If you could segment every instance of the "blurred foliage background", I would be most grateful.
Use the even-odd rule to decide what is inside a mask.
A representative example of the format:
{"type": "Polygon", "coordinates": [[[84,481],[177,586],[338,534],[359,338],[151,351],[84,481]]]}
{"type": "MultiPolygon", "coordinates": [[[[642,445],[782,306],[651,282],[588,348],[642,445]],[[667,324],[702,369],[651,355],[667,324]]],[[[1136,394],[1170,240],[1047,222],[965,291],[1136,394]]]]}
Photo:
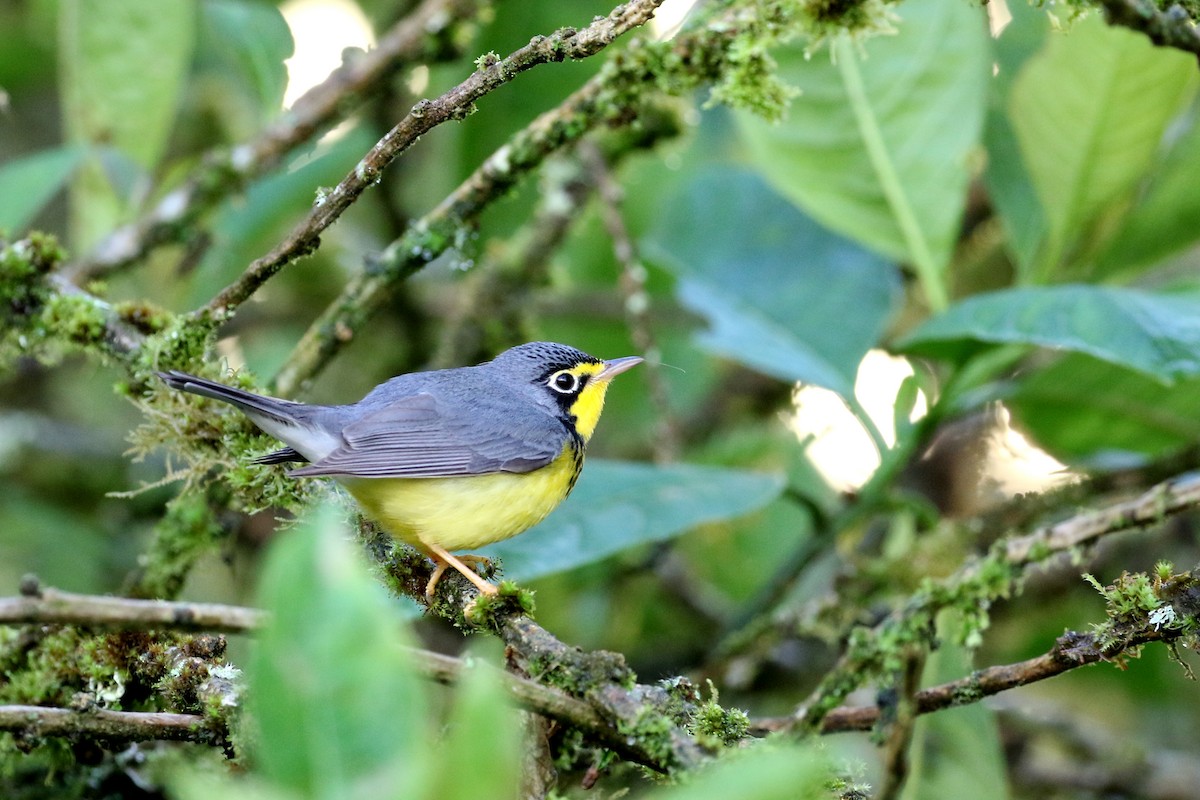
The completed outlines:
{"type": "MultiPolygon", "coordinates": [[[[508,575],[537,590],[537,621],[568,644],[622,652],[644,682],[680,675],[714,682],[722,703],[761,718],[788,713],[821,683],[856,626],[868,626],[1002,537],[1095,508],[1195,468],[1200,440],[1200,135],[1196,55],[1160,47],[1083,6],[919,0],[898,3],[668,2],[654,22],[590,59],[541,65],[480,99],[473,113],[427,133],[321,237],[321,248],[284,268],[222,325],[202,358],[153,363],[115,356],[63,320],[18,304],[17,242],[34,230],[54,234],[67,253],[59,274],[107,304],[177,321],[207,302],[279,241],[420,98],[435,97],[471,75],[484,53],[506,54],[565,25],[581,28],[613,6],[593,0],[458,3],[419,53],[341,104],[336,118],[243,182],[224,172],[302,93],[342,63],[354,64],[417,5],[396,0],[127,0],[14,0],[0,4],[0,230],[5,231],[3,371],[0,390],[0,593],[13,594],[23,574],[77,593],[121,593],[160,551],[165,506],[177,495],[225,487],[218,529],[182,567],[182,599],[253,603],[265,545],[311,494],[269,507],[267,489],[197,469],[179,441],[131,456],[130,439],[157,401],[145,367],[233,370],[264,389],[302,355],[295,345],[342,291],[483,164],[589,80],[645,59],[633,102],[555,152],[461,225],[355,329],[309,332],[336,340],[336,355],[290,395],[313,402],[350,402],[395,373],[478,362],[529,338],[563,341],[605,358],[645,352],[647,368],[615,383],[578,492],[538,529],[494,548],[508,575]],[[105,263],[137,230],[125,227],[169,206],[188,179],[211,189],[211,201],[126,263],[105,263]],[[162,480],[190,463],[191,482],[162,480]],[[710,54],[674,63],[667,53],[710,54]]],[[[1164,646],[1151,646],[1137,659],[1079,670],[922,723],[909,745],[908,797],[1191,796],[1200,767],[1196,686],[1164,646]]],[[[969,652],[947,645],[925,664],[927,685],[1046,652],[1059,634],[1105,620],[1105,600],[1079,576],[1088,571],[1104,583],[1168,560],[1184,571],[1197,561],[1194,516],[1179,515],[1031,570],[986,603],[969,652]]],[[[763,754],[676,795],[805,796],[835,762],[859,784],[890,788],[888,759],[866,734],[842,734],[828,753],[763,754]]],[[[94,776],[130,769],[106,757],[67,759],[97,772],[38,795],[25,769],[37,757],[6,746],[5,793],[15,796],[122,793],[94,776]]],[[[308,783],[264,744],[265,785],[239,785],[246,796],[348,796],[354,783],[308,783]]],[[[390,735],[414,761],[429,711],[367,715],[345,752],[390,735]]],[[[392,777],[416,796],[501,796],[494,782],[447,787],[425,773],[392,777]]],[[[431,647],[457,653],[465,643],[448,623],[425,616],[412,634],[431,647]]],[[[314,629],[344,614],[381,614],[380,631],[403,600],[311,610],[314,629]]],[[[467,683],[462,715],[503,716],[494,690],[467,683]]],[[[269,446],[263,438],[219,439],[227,463],[244,464],[269,446]]],[[[209,777],[193,769],[163,780],[182,796],[207,796],[209,777]]],[[[326,677],[393,657],[371,649],[323,664],[326,677]]],[[[606,792],[651,782],[614,766],[606,792]]],[[[408,699],[435,691],[413,678],[395,691],[408,699]]],[[[583,795],[569,763],[556,791],[583,795]]],[[[235,639],[228,658],[241,665],[254,648],[235,639]]],[[[279,584],[263,602],[300,603],[279,584]]],[[[449,734],[440,751],[476,752],[449,734]]],[[[877,702],[870,685],[853,699],[877,702]]]]}

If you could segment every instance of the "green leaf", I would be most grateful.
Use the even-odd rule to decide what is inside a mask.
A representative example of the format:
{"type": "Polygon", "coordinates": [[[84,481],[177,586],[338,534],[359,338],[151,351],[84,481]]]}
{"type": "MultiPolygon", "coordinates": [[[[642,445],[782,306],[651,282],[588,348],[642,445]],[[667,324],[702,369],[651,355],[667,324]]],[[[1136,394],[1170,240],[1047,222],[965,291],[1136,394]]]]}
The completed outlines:
{"type": "Polygon", "coordinates": [[[82,150],[75,147],[65,147],[42,151],[29,156],[8,162],[0,167],[0,229],[14,235],[19,235],[41,209],[62,187],[77,167],[82,156],[82,150]]]}
{"type": "Polygon", "coordinates": [[[165,148],[192,54],[196,12],[196,4],[185,0],[127,0],[115,4],[104,0],[63,0],[60,6],[60,50],[61,86],[68,139],[75,143],[112,145],[131,157],[148,171],[154,168],[165,148]]]}
{"type": "Polygon", "coordinates": [[[1114,364],[1137,370],[1165,383],[1200,372],[1200,297],[1193,295],[1164,295],[1129,289],[1075,285],[1013,289],[973,296],[925,323],[899,343],[899,348],[918,354],[960,358],[972,343],[1028,344],[1085,353],[1114,364]]]}
{"type": "Polygon", "coordinates": [[[709,320],[711,328],[699,337],[699,345],[783,380],[812,383],[849,396],[862,355],[878,341],[901,291],[896,268],[856,245],[825,230],[773,193],[758,176],[738,170],[709,171],[691,182],[667,205],[645,245],[646,254],[679,276],[677,291],[683,304],[709,320]]]}
{"type": "Polygon", "coordinates": [[[1100,16],[1093,16],[1075,23],[1069,33],[1052,36],[1043,52],[1029,62],[1017,78],[1010,97],[1009,112],[1025,164],[1048,220],[1048,239],[1040,255],[1035,280],[1048,280],[1092,229],[1103,212],[1125,199],[1152,163],[1168,124],[1195,93],[1197,84],[1195,60],[1183,53],[1153,46],[1143,34],[1107,25],[1100,16]]]}
{"type": "Polygon", "coordinates": [[[990,43],[982,10],[954,0],[911,0],[894,8],[902,18],[897,35],[876,37],[865,43],[865,59],[849,46],[838,47],[836,64],[823,52],[806,59],[801,43],[774,53],[783,79],[801,90],[783,124],[773,125],[744,113],[738,116],[739,128],[761,170],[774,186],[818,221],[894,259],[908,261],[932,272],[927,292],[942,292],[940,277],[950,259],[958,234],[970,175],[969,156],[979,145],[991,66],[990,43]]]}
{"type": "MultiPolygon", "coordinates": [[[[922,800],[928,798],[969,797],[973,800],[1005,800],[1009,797],[1007,773],[999,731],[993,711],[977,702],[961,707],[946,709],[920,717],[915,724],[910,773],[901,796],[902,800],[922,800]]],[[[946,623],[950,611],[940,615],[938,623],[940,646],[929,655],[923,677],[923,685],[936,685],[961,678],[973,670],[969,649],[953,641],[946,623]]]]}
{"type": "Polygon", "coordinates": [[[712,766],[691,776],[687,783],[658,791],[648,795],[655,800],[712,800],[716,798],[737,798],[741,800],[825,800],[833,795],[826,786],[833,776],[833,770],[816,746],[810,743],[797,745],[755,743],[748,752],[733,753],[719,760],[712,766]]]}
{"type": "Polygon", "coordinates": [[[779,495],[784,485],[781,476],[695,465],[650,466],[645,464],[589,459],[575,490],[561,507],[527,533],[482,549],[483,554],[504,559],[505,576],[525,580],[587,564],[636,545],[667,539],[701,524],[741,516],[764,506],[779,495]]]}
{"type": "Polygon", "coordinates": [[[290,29],[276,5],[248,0],[206,0],[200,8],[199,54],[219,66],[217,73],[227,92],[239,92],[249,100],[254,108],[259,126],[279,115],[288,78],[285,60],[293,54],[294,44],[290,29]]]}
{"type": "Polygon", "coordinates": [[[1095,275],[1101,277],[1131,273],[1180,252],[1200,240],[1200,194],[1195,187],[1200,186],[1200,122],[1194,114],[1190,126],[1174,141],[1155,173],[1145,195],[1131,211],[1107,248],[1098,258],[1095,275]]]}
{"type": "Polygon", "coordinates": [[[425,743],[430,734],[425,721],[424,687],[408,668],[402,648],[405,642],[393,605],[354,552],[336,509],[327,508],[296,530],[283,533],[273,546],[265,564],[259,603],[272,614],[271,623],[262,631],[248,668],[250,708],[258,724],[257,761],[266,777],[276,785],[315,798],[378,796],[418,796],[429,779],[425,743]],[[386,795],[365,791],[368,785],[374,790],[388,786],[386,795]]]}
{"type": "MultiPolygon", "coordinates": [[[[187,0],[123,0],[117,4],[105,0],[62,0],[59,7],[59,51],[60,89],[67,140],[80,146],[114,148],[137,164],[145,174],[152,171],[164,153],[192,57],[196,4],[187,0]]],[[[89,158],[71,189],[72,245],[77,250],[87,249],[127,215],[127,198],[117,191],[99,163],[89,158]]]]}
{"type": "Polygon", "coordinates": [[[1192,378],[1168,387],[1142,374],[1082,355],[1069,355],[1023,378],[1004,400],[1019,427],[1058,460],[1074,465],[1105,469],[1134,466],[1200,442],[1200,416],[1195,399],[1200,396],[1200,378],[1192,378]]]}
{"type": "Polygon", "coordinates": [[[524,740],[518,713],[508,700],[508,691],[500,679],[500,673],[487,663],[503,663],[502,648],[496,646],[494,658],[481,658],[478,652],[464,661],[469,665],[463,672],[455,693],[446,736],[437,749],[442,756],[441,768],[437,772],[436,785],[428,796],[436,798],[485,798],[499,800],[520,797],[522,748],[524,740]]]}
{"type": "Polygon", "coordinates": [[[998,72],[990,93],[984,136],[987,161],[983,177],[987,187],[988,195],[995,207],[1006,236],[1006,242],[1016,261],[1022,275],[1032,274],[1036,258],[1047,231],[1046,219],[1024,163],[1007,108],[1012,85],[1026,62],[1043,46],[1049,27],[1048,13],[1025,2],[1011,4],[1012,19],[997,40],[995,49],[998,72]]]}

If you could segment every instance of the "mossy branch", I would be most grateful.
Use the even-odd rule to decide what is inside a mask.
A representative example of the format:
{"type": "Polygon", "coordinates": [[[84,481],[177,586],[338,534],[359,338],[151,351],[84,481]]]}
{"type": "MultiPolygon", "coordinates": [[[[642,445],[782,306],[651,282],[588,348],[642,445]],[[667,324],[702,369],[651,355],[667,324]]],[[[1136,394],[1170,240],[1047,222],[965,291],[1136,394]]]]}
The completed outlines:
{"type": "MultiPolygon", "coordinates": [[[[623,687],[632,678],[620,656],[610,653],[586,654],[565,645],[523,615],[505,620],[502,636],[512,649],[514,663],[544,665],[543,679],[568,680],[575,691],[506,672],[498,676],[508,695],[521,707],[582,731],[589,739],[630,761],[663,773],[676,766],[694,766],[704,753],[685,731],[674,726],[654,726],[640,734],[637,725],[644,725],[650,703],[667,703],[667,691],[658,687],[623,687]]],[[[270,621],[262,610],[228,605],[144,600],[68,593],[39,585],[35,578],[24,579],[20,596],[0,598],[0,625],[70,625],[85,628],[142,629],[252,633],[270,621]]],[[[29,706],[0,706],[0,729],[41,736],[89,737],[121,741],[166,739],[225,745],[228,733],[221,719],[190,714],[125,712],[90,708],[83,710],[29,706]]],[[[460,659],[417,648],[404,648],[410,664],[421,677],[445,684],[456,683],[468,666],[460,659]]]]}
{"type": "Polygon", "coordinates": [[[955,610],[963,617],[959,639],[968,644],[977,642],[988,621],[988,610],[993,602],[1012,593],[1029,566],[1130,528],[1161,522],[1168,517],[1193,509],[1200,500],[1200,474],[1187,474],[1159,484],[1132,500],[1118,502],[1042,527],[1029,534],[997,542],[986,556],[975,559],[947,578],[928,582],[898,609],[873,626],[856,626],[847,632],[845,650],[838,664],[824,676],[819,686],[801,706],[795,717],[818,731],[825,716],[857,688],[880,677],[895,674],[904,648],[914,646],[930,647],[934,643],[934,619],[943,610],[955,610]]]}
{"type": "Polygon", "coordinates": [[[451,120],[463,119],[473,111],[475,101],[526,71],[542,64],[589,57],[599,52],[625,33],[646,23],[663,0],[630,0],[582,30],[563,28],[548,36],[534,37],[530,43],[504,58],[483,58],[472,75],[434,100],[422,100],[366,154],[349,174],[321,199],[285,239],[270,252],[253,262],[237,280],[219,293],[203,311],[205,315],[220,319],[225,318],[285,265],[312,252],[319,244],[319,237],[370,186],[378,181],[389,164],[432,128],[451,120]]]}
{"type": "MultiPolygon", "coordinates": [[[[1058,638],[1053,648],[1044,654],[1016,663],[989,667],[975,671],[962,678],[918,691],[912,696],[917,714],[926,714],[958,706],[968,705],[1005,691],[1051,678],[1075,669],[1104,661],[1119,661],[1121,657],[1148,643],[1157,642],[1170,644],[1184,635],[1183,630],[1158,626],[1146,620],[1140,625],[1127,631],[1127,637],[1118,643],[1107,643],[1105,634],[1095,632],[1083,633],[1069,631],[1058,638]]],[[[825,734],[873,730],[887,711],[879,706],[841,706],[830,710],[820,721],[819,732],[825,734]]],[[[802,715],[754,719],[751,728],[759,734],[796,731],[804,723],[802,715]]]]}

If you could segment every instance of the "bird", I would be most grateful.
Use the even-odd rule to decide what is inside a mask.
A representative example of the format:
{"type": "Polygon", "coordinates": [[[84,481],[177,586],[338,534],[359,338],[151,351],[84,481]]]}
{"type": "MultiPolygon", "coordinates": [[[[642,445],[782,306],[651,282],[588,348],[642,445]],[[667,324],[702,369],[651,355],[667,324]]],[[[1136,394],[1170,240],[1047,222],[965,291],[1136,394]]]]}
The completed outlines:
{"type": "Polygon", "coordinates": [[[429,604],[446,569],[455,568],[483,594],[497,595],[497,588],[466,565],[488,561],[481,556],[453,555],[518,535],[541,521],[570,494],[582,470],[586,446],[597,426],[611,379],[644,361],[639,355],[603,360],[568,345],[551,342],[531,342],[516,346],[479,365],[402,374],[378,385],[357,402],[344,405],[315,405],[268,397],[176,370],[156,373],[169,388],[228,403],[241,411],[258,427],[287,446],[254,460],[257,464],[305,463],[286,474],[296,478],[327,477],[336,480],[352,495],[365,512],[395,538],[414,547],[435,563],[424,594],[429,604]]]}

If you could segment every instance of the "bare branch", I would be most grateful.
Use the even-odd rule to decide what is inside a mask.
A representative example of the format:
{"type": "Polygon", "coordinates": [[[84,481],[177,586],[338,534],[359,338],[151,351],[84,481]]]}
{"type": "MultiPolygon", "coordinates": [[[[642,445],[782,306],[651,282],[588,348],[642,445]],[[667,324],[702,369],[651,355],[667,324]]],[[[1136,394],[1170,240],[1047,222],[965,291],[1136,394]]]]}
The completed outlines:
{"type": "Polygon", "coordinates": [[[249,608],[216,604],[162,601],[75,594],[51,588],[42,588],[27,579],[22,585],[22,596],[0,598],[0,624],[60,624],[82,626],[136,628],[163,628],[182,631],[214,631],[230,633],[245,633],[260,627],[266,616],[264,612],[249,608]]]}
{"type": "Polygon", "coordinates": [[[134,712],[99,709],[76,710],[64,708],[20,705],[0,705],[0,730],[28,736],[77,738],[82,737],[121,742],[157,740],[187,741],[215,745],[224,743],[225,732],[219,723],[198,715],[157,712],[134,712]]]}
{"type": "Polygon", "coordinates": [[[1194,508],[1200,501],[1200,474],[1188,474],[1158,484],[1134,499],[1080,514],[1060,522],[1040,527],[1027,535],[1009,540],[1005,546],[1005,559],[1016,565],[1024,565],[1045,559],[1050,555],[1089,543],[1108,535],[1141,526],[1162,522],[1165,518],[1194,508]]]}
{"type": "MultiPolygon", "coordinates": [[[[1067,632],[1057,639],[1053,648],[1045,654],[1017,663],[984,668],[957,680],[918,691],[914,696],[917,714],[925,714],[956,706],[970,704],[1004,691],[1051,678],[1077,668],[1103,661],[1112,661],[1134,649],[1150,642],[1173,642],[1182,635],[1182,631],[1164,627],[1159,629],[1148,623],[1117,642],[1107,643],[1094,633],[1067,632]]],[[[882,711],[879,706],[850,707],[843,706],[830,711],[822,718],[819,730],[822,734],[870,730],[879,722],[882,711]]],[[[802,727],[803,716],[793,716],[755,720],[753,728],[760,733],[790,731],[802,727]]]]}
{"type": "Polygon", "coordinates": [[[475,101],[529,69],[545,63],[584,58],[594,55],[623,34],[647,22],[663,0],[630,0],[582,30],[562,29],[547,37],[538,37],[505,58],[481,63],[480,68],[464,81],[434,100],[423,100],[373,147],[347,176],[315,205],[309,215],[273,250],[251,264],[239,279],[223,290],[209,303],[206,312],[217,319],[224,318],[286,264],[315,250],[322,232],[335,222],[366,188],[379,180],[385,168],[429,130],[451,119],[461,119],[471,113],[475,101]]]}

